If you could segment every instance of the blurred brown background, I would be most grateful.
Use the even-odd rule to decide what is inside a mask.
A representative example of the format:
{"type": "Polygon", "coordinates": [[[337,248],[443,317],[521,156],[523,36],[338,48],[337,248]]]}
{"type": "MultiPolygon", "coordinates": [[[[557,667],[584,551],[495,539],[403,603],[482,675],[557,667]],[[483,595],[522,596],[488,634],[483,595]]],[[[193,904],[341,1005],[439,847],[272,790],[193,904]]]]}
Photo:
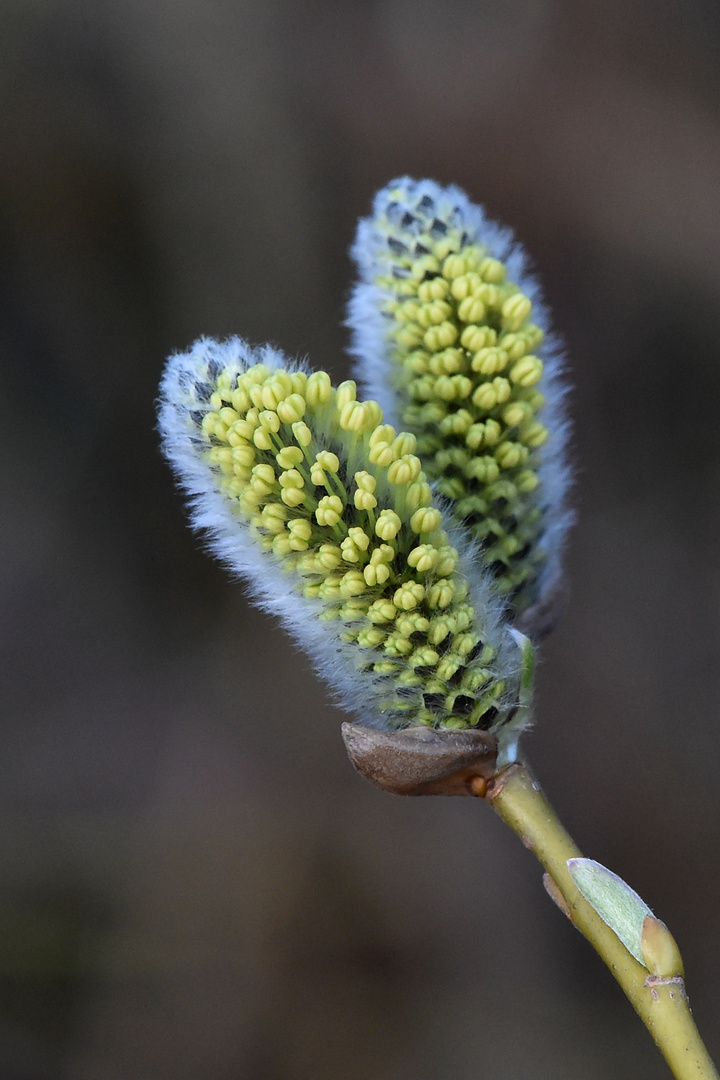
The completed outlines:
{"type": "Polygon", "coordinates": [[[562,624],[543,650],[537,730],[526,742],[537,772],[583,848],[629,880],[674,930],[686,957],[693,1008],[713,1054],[720,1055],[716,973],[720,964],[719,544],[720,247],[720,8],[709,0],[578,2],[571,0],[347,0],[4,0],[1,19],[0,406],[4,503],[0,619],[3,658],[0,778],[0,1080],[587,1080],[667,1077],[665,1065],[609,975],[544,895],[536,863],[483,805],[461,799],[402,800],[377,792],[351,772],[339,736],[340,717],[303,660],[196,543],[156,443],[153,400],[164,357],[204,333],[272,341],[345,377],[343,307],[352,274],[346,248],[375,190],[402,171],[459,184],[522,237],[536,261],[572,362],[578,523],[567,562],[573,595],[562,624]]]}

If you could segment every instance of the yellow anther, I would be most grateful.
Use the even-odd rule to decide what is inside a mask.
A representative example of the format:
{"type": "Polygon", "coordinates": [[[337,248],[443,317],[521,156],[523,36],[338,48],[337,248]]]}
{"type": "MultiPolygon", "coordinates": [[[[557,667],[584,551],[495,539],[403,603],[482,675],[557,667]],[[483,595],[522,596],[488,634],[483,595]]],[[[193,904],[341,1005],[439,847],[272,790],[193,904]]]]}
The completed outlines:
{"type": "Polygon", "coordinates": [[[509,427],[517,427],[532,416],[532,410],[527,402],[515,401],[507,405],[502,413],[503,422],[509,427]]]}
{"type": "Polygon", "coordinates": [[[438,663],[439,655],[436,650],[428,646],[421,646],[416,649],[411,658],[410,662],[413,668],[423,667],[432,668],[438,663]]]}
{"type": "Polygon", "coordinates": [[[305,501],[305,495],[303,489],[293,488],[288,488],[281,491],[281,499],[286,505],[293,508],[298,506],[305,501]]]}
{"type": "Polygon", "coordinates": [[[258,418],[261,427],[267,431],[271,431],[273,433],[277,433],[280,428],[280,420],[276,412],[269,410],[264,410],[259,413],[258,418]]]}
{"type": "Polygon", "coordinates": [[[208,453],[208,461],[213,464],[220,464],[223,469],[231,467],[233,460],[233,449],[227,446],[222,447],[213,447],[208,453]]]}
{"type": "Polygon", "coordinates": [[[348,531],[348,536],[359,550],[365,552],[369,548],[370,538],[362,528],[358,527],[351,527],[348,531]]]}
{"type": "Polygon", "coordinates": [[[487,347],[477,351],[473,357],[471,364],[472,370],[486,376],[491,376],[503,370],[507,366],[508,360],[508,356],[504,349],[496,347],[487,347]]]}
{"type": "Polygon", "coordinates": [[[520,436],[524,444],[532,448],[537,448],[544,444],[548,437],[548,429],[539,422],[535,421],[522,428],[520,432],[520,436]]]}
{"type": "Polygon", "coordinates": [[[340,466],[340,461],[335,453],[325,450],[317,452],[315,459],[315,463],[323,470],[334,474],[338,473],[340,466]]]}
{"type": "Polygon", "coordinates": [[[308,377],[306,373],[302,371],[289,372],[291,388],[292,393],[300,394],[304,396],[304,393],[308,377]]]}
{"type": "Polygon", "coordinates": [[[458,316],[461,321],[470,324],[480,323],[486,318],[486,306],[482,298],[475,293],[460,302],[458,309],[458,316]]]}
{"type": "Polygon", "coordinates": [[[463,633],[456,635],[452,643],[452,651],[458,656],[464,659],[469,655],[478,643],[478,639],[476,635],[469,633],[463,633]]]}
{"type": "Polygon", "coordinates": [[[487,326],[467,325],[461,334],[460,344],[467,350],[474,353],[481,349],[495,345],[497,338],[496,331],[487,326]]]}
{"type": "Polygon", "coordinates": [[[351,401],[343,405],[338,414],[338,422],[341,429],[359,433],[370,430],[375,427],[377,418],[373,407],[374,403],[363,403],[351,401]]]}
{"type": "Polygon", "coordinates": [[[305,387],[305,398],[308,408],[315,410],[328,403],[332,395],[332,386],[330,378],[326,372],[320,371],[315,371],[308,378],[305,387]]]}
{"type": "Polygon", "coordinates": [[[429,620],[418,611],[414,610],[409,612],[404,612],[396,617],[396,627],[399,633],[407,637],[411,637],[413,633],[425,633],[430,625],[429,620]]]}
{"type": "Polygon", "coordinates": [[[428,605],[432,608],[444,609],[449,607],[455,597],[455,589],[452,581],[445,579],[439,579],[427,590],[427,599],[428,605]]]}
{"type": "Polygon", "coordinates": [[[492,446],[496,445],[502,435],[502,430],[501,425],[495,420],[490,418],[485,421],[485,433],[484,437],[486,446],[492,446]]]}
{"type": "Polygon", "coordinates": [[[417,320],[420,326],[426,329],[432,326],[438,325],[450,318],[452,311],[450,304],[443,300],[438,300],[427,304],[423,304],[418,311],[417,320]]]}
{"type": "Polygon", "coordinates": [[[357,388],[356,383],[352,380],[347,380],[339,384],[336,393],[335,406],[340,411],[346,404],[356,401],[356,394],[357,388]]]}
{"type": "MultiPolygon", "coordinates": [[[[303,475],[295,468],[281,472],[279,482],[282,488],[287,489],[301,489],[304,485],[303,475]]],[[[263,468],[263,466],[258,466],[258,468],[263,468]]]]}
{"type": "Polygon", "coordinates": [[[360,631],[357,641],[358,645],[362,648],[375,648],[385,641],[385,632],[375,627],[369,627],[360,631]]]}
{"type": "Polygon", "coordinates": [[[338,600],[341,598],[340,587],[342,580],[342,575],[338,574],[329,574],[320,585],[319,594],[322,598],[332,600],[338,600]]]}
{"type": "Polygon", "coordinates": [[[430,506],[432,499],[432,494],[429,484],[423,480],[415,480],[407,489],[405,498],[408,511],[411,512],[420,508],[430,506]]]}
{"type": "Polygon", "coordinates": [[[232,408],[225,406],[220,409],[218,414],[221,421],[228,427],[235,423],[239,418],[237,412],[232,408]]]}
{"type": "Polygon", "coordinates": [[[538,357],[531,355],[526,355],[516,362],[510,370],[509,375],[514,384],[524,387],[530,387],[536,384],[542,376],[543,368],[542,362],[538,357]]]}
{"type": "Polygon", "coordinates": [[[545,396],[537,389],[532,388],[523,390],[522,395],[522,399],[528,403],[534,412],[539,412],[545,404],[545,396]]]}
{"type": "Polygon", "coordinates": [[[414,568],[419,572],[426,572],[433,569],[437,561],[438,555],[437,549],[431,545],[425,544],[414,548],[409,554],[407,558],[408,565],[414,568]]]}
{"type": "Polygon", "coordinates": [[[465,440],[467,446],[474,450],[478,449],[484,444],[485,430],[485,424],[481,423],[475,423],[468,430],[465,440]]]}
{"type": "Polygon", "coordinates": [[[248,392],[254,406],[258,409],[264,408],[262,397],[262,384],[256,382],[248,385],[248,392]]]}
{"type": "Polygon", "coordinates": [[[507,379],[497,375],[491,382],[481,383],[474,392],[472,399],[473,403],[480,409],[489,411],[508,400],[511,393],[511,386],[507,379]]]}
{"type": "Polygon", "coordinates": [[[506,270],[504,264],[500,261],[491,257],[486,257],[482,259],[478,268],[478,272],[485,281],[498,285],[504,283],[506,276],[506,270]]]}
{"type": "Polygon", "coordinates": [[[373,624],[384,624],[393,622],[397,614],[397,609],[393,603],[387,598],[380,598],[371,605],[368,611],[368,617],[373,624]]]}
{"type": "Polygon", "coordinates": [[[308,447],[312,441],[312,433],[307,424],[303,421],[299,421],[292,424],[292,428],[293,434],[296,440],[301,447],[308,447]]]}
{"type": "Polygon", "coordinates": [[[465,260],[462,256],[455,254],[451,254],[447,256],[442,265],[442,274],[445,279],[452,280],[466,273],[468,268],[465,260]]]}
{"type": "Polygon", "coordinates": [[[398,457],[414,453],[417,445],[417,440],[414,434],[407,432],[400,432],[392,442],[391,447],[394,454],[398,457]]]}
{"type": "Polygon", "coordinates": [[[428,303],[434,300],[444,300],[450,291],[448,282],[442,278],[438,277],[431,280],[422,282],[418,288],[418,298],[423,303],[428,303]]]}
{"type": "Polygon", "coordinates": [[[457,566],[458,558],[458,554],[457,550],[449,546],[444,546],[438,549],[438,558],[435,567],[436,574],[446,577],[454,572],[457,566]]]}
{"type": "Polygon", "coordinates": [[[343,512],[343,505],[341,499],[335,495],[330,496],[326,495],[320,499],[315,514],[318,524],[331,527],[335,525],[339,522],[343,512]]]}
{"type": "Polygon", "coordinates": [[[269,464],[258,464],[253,467],[251,474],[253,478],[252,483],[252,487],[255,492],[259,494],[266,495],[272,492],[276,479],[275,473],[273,467],[269,464]]]}
{"type": "Polygon", "coordinates": [[[534,349],[545,339],[545,332],[537,325],[530,323],[524,328],[524,335],[528,342],[529,349],[534,349]]]}
{"type": "Polygon", "coordinates": [[[272,540],[272,549],[276,556],[283,558],[287,556],[293,551],[292,540],[288,533],[284,532],[274,536],[272,540]]]}
{"type": "Polygon", "coordinates": [[[294,446],[285,447],[275,455],[277,462],[281,469],[288,470],[301,463],[304,457],[301,448],[294,446]]]}
{"type": "Polygon", "coordinates": [[[397,317],[404,322],[413,322],[417,321],[418,316],[421,306],[416,299],[412,299],[401,304],[397,312],[397,317]]]}
{"type": "Polygon", "coordinates": [[[261,514],[262,522],[262,527],[272,533],[276,534],[284,531],[284,524],[288,516],[288,512],[284,505],[280,503],[270,503],[264,507],[261,514]]]}
{"type": "Polygon", "coordinates": [[[464,471],[466,476],[471,479],[474,479],[484,484],[488,484],[494,482],[499,476],[499,467],[494,458],[487,455],[472,458],[466,465],[464,471]]]}
{"type": "Polygon", "coordinates": [[[515,361],[519,359],[527,353],[531,347],[526,335],[523,333],[510,332],[502,335],[501,342],[502,347],[506,352],[510,361],[515,361]]]}
{"type": "Polygon", "coordinates": [[[464,353],[461,349],[455,348],[443,349],[440,353],[433,354],[428,366],[431,373],[435,375],[451,375],[463,371],[466,367],[466,361],[464,353]]]}
{"type": "Polygon", "coordinates": [[[439,273],[440,265],[437,259],[431,255],[425,255],[414,260],[410,269],[411,275],[416,281],[421,281],[427,272],[434,273],[439,273]]]}
{"type": "Polygon", "coordinates": [[[523,470],[515,479],[515,483],[519,491],[526,494],[532,492],[538,485],[539,481],[536,473],[530,470],[523,470]]]}
{"type": "Polygon", "coordinates": [[[267,428],[259,427],[253,432],[253,443],[261,450],[267,451],[275,449],[275,445],[270,432],[267,428]]]}
{"type": "Polygon", "coordinates": [[[404,656],[408,655],[412,652],[413,646],[409,639],[399,634],[390,634],[386,640],[384,646],[384,650],[388,655],[395,656],[404,656]]]}
{"type": "Polygon", "coordinates": [[[512,331],[518,331],[530,314],[532,308],[532,304],[529,298],[520,292],[517,292],[506,299],[502,305],[501,311],[503,319],[503,325],[512,331]]]}
{"type": "Polygon", "coordinates": [[[455,394],[455,400],[463,400],[469,397],[473,389],[473,385],[471,381],[467,376],[458,374],[450,377],[454,386],[455,394]]]}
{"type": "Polygon", "coordinates": [[[233,447],[231,452],[233,462],[245,468],[253,466],[256,457],[254,449],[249,445],[233,447]]]}
{"type": "Polygon", "coordinates": [[[421,350],[415,350],[403,359],[402,363],[406,372],[411,375],[420,375],[425,374],[428,370],[429,354],[421,350]]]}
{"type": "Polygon", "coordinates": [[[381,512],[375,524],[375,533],[382,539],[388,541],[394,539],[399,532],[402,526],[402,521],[395,511],[387,509],[381,512]]]}
{"type": "Polygon", "coordinates": [[[287,522],[287,528],[290,533],[306,541],[310,540],[312,536],[312,526],[310,522],[307,518],[296,518],[287,522]]]}
{"type": "Polygon", "coordinates": [[[342,605],[339,612],[340,617],[345,623],[364,622],[371,602],[367,596],[348,598],[342,605]]]}
{"type": "Polygon", "coordinates": [[[342,554],[341,550],[338,546],[325,543],[321,545],[317,553],[317,561],[321,569],[331,571],[338,568],[342,561],[342,554]]]}
{"type": "Polygon", "coordinates": [[[342,557],[345,562],[359,562],[362,556],[362,552],[350,537],[346,537],[341,543],[342,557]]]}
{"type": "Polygon", "coordinates": [[[378,425],[369,437],[369,444],[371,447],[379,443],[388,444],[392,443],[396,436],[396,432],[392,425],[378,425]]]}
{"type": "Polygon", "coordinates": [[[370,563],[363,568],[363,576],[366,583],[369,587],[383,584],[389,579],[391,571],[387,564],[383,563],[370,563]]]}
{"type": "Polygon", "coordinates": [[[340,584],[340,595],[344,597],[358,596],[364,592],[366,588],[366,584],[363,576],[360,571],[353,570],[345,573],[340,584]]]}
{"type": "Polygon", "coordinates": [[[227,441],[231,447],[247,445],[249,441],[242,437],[237,430],[237,425],[234,425],[227,430],[227,441]]]}
{"type": "Polygon", "coordinates": [[[451,631],[447,619],[440,617],[431,620],[427,635],[428,642],[432,645],[437,645],[442,643],[451,631]]]}
{"type": "Polygon", "coordinates": [[[302,420],[306,410],[306,402],[304,397],[299,393],[293,393],[277,404],[277,414],[282,423],[291,425],[302,420]]]}
{"type": "Polygon", "coordinates": [[[253,366],[249,368],[238,378],[239,383],[241,378],[243,382],[247,387],[264,382],[271,374],[271,371],[266,365],[261,363],[253,366]]]}
{"type": "Polygon", "coordinates": [[[364,430],[369,431],[374,429],[382,423],[383,413],[379,403],[373,400],[368,400],[363,403],[363,406],[368,418],[368,423],[364,430]]]}
{"type": "Polygon", "coordinates": [[[508,503],[514,501],[517,497],[518,492],[514,483],[504,478],[487,487],[485,493],[489,500],[505,499],[508,503]]]}
{"type": "Polygon", "coordinates": [[[437,470],[444,472],[452,466],[463,469],[470,459],[470,455],[461,447],[450,446],[439,450],[435,455],[435,465],[437,470]]]}
{"type": "Polygon", "coordinates": [[[368,456],[370,463],[374,464],[387,468],[392,462],[396,456],[389,444],[378,442],[369,447],[368,456]]]}
{"type": "Polygon", "coordinates": [[[423,331],[418,325],[414,324],[407,324],[395,333],[395,339],[402,348],[412,349],[421,344],[424,338],[423,331]]]}
{"type": "Polygon", "coordinates": [[[413,513],[410,523],[411,529],[416,533],[421,534],[434,532],[440,527],[442,519],[441,513],[438,509],[430,507],[421,507],[413,513]]]}
{"type": "Polygon", "coordinates": [[[474,272],[468,272],[452,280],[451,291],[454,298],[459,302],[461,302],[473,295],[482,282],[480,276],[474,272]]]}
{"type": "Polygon", "coordinates": [[[498,290],[495,286],[488,283],[483,283],[476,291],[475,295],[483,301],[487,308],[497,308],[500,301],[500,294],[498,290]]]}
{"type": "Polygon", "coordinates": [[[287,392],[286,388],[279,379],[273,379],[272,381],[263,385],[260,391],[260,401],[264,409],[269,410],[275,410],[279,402],[285,398],[287,392]]]}
{"type": "Polygon", "coordinates": [[[457,435],[465,435],[469,430],[472,424],[472,415],[465,409],[460,409],[455,412],[449,413],[439,424],[440,432],[444,435],[456,434],[457,435]]]}
{"type": "Polygon", "coordinates": [[[434,388],[435,394],[444,401],[452,402],[458,398],[458,391],[465,388],[457,386],[456,379],[464,379],[470,390],[473,386],[465,376],[454,376],[442,375],[437,378],[434,388]]]}
{"type": "Polygon", "coordinates": [[[251,400],[246,390],[241,388],[233,390],[230,400],[231,398],[232,407],[236,410],[238,414],[244,414],[251,406],[251,400]]]}
{"type": "Polygon", "coordinates": [[[426,330],[422,338],[425,345],[431,352],[436,352],[454,345],[458,337],[458,331],[454,324],[448,321],[445,321],[426,330]]]}
{"type": "Polygon", "coordinates": [[[406,454],[398,460],[391,463],[388,468],[387,477],[390,484],[397,485],[406,485],[417,479],[421,471],[421,463],[419,458],[412,454],[406,454]]]}
{"type": "Polygon", "coordinates": [[[499,444],[494,453],[495,459],[502,468],[511,469],[516,467],[520,464],[527,458],[528,452],[527,447],[515,442],[506,441],[499,444]]]}
{"type": "Polygon", "coordinates": [[[377,498],[370,492],[359,489],[354,494],[354,505],[356,509],[365,511],[367,512],[373,510],[377,505],[377,498]]]}
{"type": "Polygon", "coordinates": [[[462,659],[450,653],[446,653],[439,661],[436,668],[436,674],[437,678],[443,681],[447,681],[453,677],[462,665],[462,659]]]}

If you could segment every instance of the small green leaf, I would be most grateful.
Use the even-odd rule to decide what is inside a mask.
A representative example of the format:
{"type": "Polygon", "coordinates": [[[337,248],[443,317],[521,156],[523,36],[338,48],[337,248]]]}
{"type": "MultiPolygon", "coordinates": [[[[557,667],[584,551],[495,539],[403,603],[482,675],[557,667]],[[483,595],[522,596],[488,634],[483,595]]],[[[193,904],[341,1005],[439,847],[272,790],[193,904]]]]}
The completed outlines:
{"type": "Polygon", "coordinates": [[[607,925],[612,929],[628,950],[642,965],[646,967],[641,944],[644,920],[648,915],[652,916],[651,910],[634,890],[618,876],[596,861],[584,858],[574,858],[567,861],[569,872],[576,886],[583,896],[607,925]]]}

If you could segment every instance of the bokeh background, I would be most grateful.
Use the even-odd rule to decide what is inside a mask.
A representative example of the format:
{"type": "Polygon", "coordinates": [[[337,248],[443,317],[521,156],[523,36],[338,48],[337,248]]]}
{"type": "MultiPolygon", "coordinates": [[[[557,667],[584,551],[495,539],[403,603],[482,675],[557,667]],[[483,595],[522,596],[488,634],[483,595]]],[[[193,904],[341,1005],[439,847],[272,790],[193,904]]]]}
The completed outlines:
{"type": "Polygon", "coordinates": [[[191,535],[154,433],[154,399],[164,357],[204,333],[270,341],[345,378],[343,312],[352,274],[346,249],[375,189],[403,171],[459,184],[522,237],[540,270],[572,367],[577,524],[567,562],[572,594],[562,623],[542,651],[537,729],[526,743],[537,772],[584,850],[627,878],[670,925],[684,950],[694,1011],[714,1055],[720,1055],[719,783],[720,505],[720,8],[710,0],[507,0],[124,0],[3,0],[0,39],[0,425],[2,478],[0,812],[0,1080],[517,1080],[667,1077],[665,1065],[609,975],[544,894],[536,862],[482,804],[462,799],[399,800],[371,788],[352,772],[339,737],[340,714],[271,619],[257,613],[191,535]]]}

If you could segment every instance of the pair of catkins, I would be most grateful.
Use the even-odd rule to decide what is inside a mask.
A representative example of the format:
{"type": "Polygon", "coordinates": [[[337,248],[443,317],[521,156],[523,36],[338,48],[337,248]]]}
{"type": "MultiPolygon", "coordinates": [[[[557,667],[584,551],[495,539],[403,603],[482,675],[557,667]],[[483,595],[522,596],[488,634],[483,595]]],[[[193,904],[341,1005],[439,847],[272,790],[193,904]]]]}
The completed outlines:
{"type": "Polygon", "coordinates": [[[270,345],[254,349],[238,337],[222,342],[201,338],[188,352],[170,357],[161,387],[160,427],[164,449],[189,499],[193,524],[207,536],[215,553],[249,584],[256,602],[280,618],[357,721],[344,729],[354,764],[382,786],[406,793],[453,789],[446,781],[481,759],[485,775],[516,760],[518,736],[531,720],[528,704],[531,645],[552,626],[561,594],[561,552],[570,517],[565,504],[568,481],[559,347],[521,246],[458,189],[404,177],[377,193],[371,216],[360,221],[352,252],[359,275],[347,310],[356,379],[333,386],[329,375],[288,359],[270,345]]]}

